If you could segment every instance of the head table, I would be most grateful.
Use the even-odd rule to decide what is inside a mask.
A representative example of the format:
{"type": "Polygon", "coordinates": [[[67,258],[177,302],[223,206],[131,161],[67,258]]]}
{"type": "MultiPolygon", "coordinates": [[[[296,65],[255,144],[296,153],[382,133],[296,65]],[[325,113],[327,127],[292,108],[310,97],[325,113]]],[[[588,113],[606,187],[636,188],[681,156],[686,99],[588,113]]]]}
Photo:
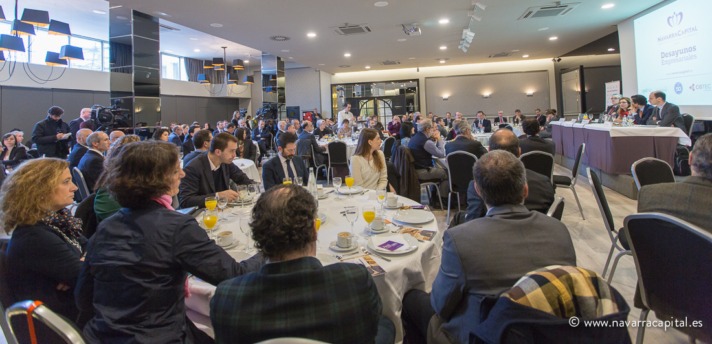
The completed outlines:
{"type": "MultiPolygon", "coordinates": [[[[440,265],[442,240],[442,233],[438,231],[437,221],[434,219],[429,222],[410,226],[419,230],[432,231],[432,240],[409,240],[418,247],[412,252],[400,255],[369,255],[386,273],[373,277],[383,304],[383,314],[392,320],[396,327],[396,341],[401,341],[403,336],[400,318],[403,296],[410,289],[430,290],[440,265]],[[386,261],[381,257],[385,257],[391,261],[386,261]]],[[[319,214],[324,220],[318,233],[317,248],[317,258],[325,265],[339,263],[338,255],[343,258],[345,263],[365,264],[365,258],[357,253],[363,251],[357,248],[347,253],[336,252],[329,248],[336,241],[337,233],[345,231],[349,232],[351,227],[345,216],[340,213],[348,206],[358,206],[358,219],[354,225],[354,231],[359,247],[367,248],[369,239],[378,241],[390,236],[409,236],[397,232],[409,226],[399,227],[393,223],[385,225],[386,233],[374,235],[366,230],[366,223],[361,214],[361,207],[366,206],[374,206],[378,212],[381,205],[377,202],[376,191],[370,190],[360,194],[346,195],[337,195],[332,188],[325,188],[326,198],[319,201],[319,214]]],[[[227,246],[226,251],[238,261],[257,253],[253,241],[244,234],[249,232],[249,221],[252,204],[241,206],[230,207],[222,213],[216,232],[231,231],[239,242],[233,247],[227,246]]],[[[188,281],[189,296],[185,299],[189,318],[201,329],[212,336],[213,332],[209,317],[209,303],[215,291],[215,287],[192,276],[188,281]]],[[[384,209],[385,220],[391,221],[397,214],[402,219],[408,219],[408,213],[415,210],[384,209]]],[[[399,205],[415,206],[419,204],[403,197],[398,197],[399,205]]],[[[347,190],[344,185],[341,190],[347,190]]]]}

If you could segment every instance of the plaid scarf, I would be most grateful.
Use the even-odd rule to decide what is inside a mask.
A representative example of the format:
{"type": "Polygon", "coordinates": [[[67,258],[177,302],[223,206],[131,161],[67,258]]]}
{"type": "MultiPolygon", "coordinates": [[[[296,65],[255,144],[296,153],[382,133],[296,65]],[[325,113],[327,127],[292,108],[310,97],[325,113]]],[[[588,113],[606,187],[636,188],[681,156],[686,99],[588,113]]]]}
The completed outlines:
{"type": "Polygon", "coordinates": [[[73,217],[68,209],[64,208],[56,212],[49,212],[40,222],[48,226],[62,237],[64,241],[72,245],[81,253],[84,252],[80,243],[80,239],[82,236],[82,223],[81,219],[73,217]]]}

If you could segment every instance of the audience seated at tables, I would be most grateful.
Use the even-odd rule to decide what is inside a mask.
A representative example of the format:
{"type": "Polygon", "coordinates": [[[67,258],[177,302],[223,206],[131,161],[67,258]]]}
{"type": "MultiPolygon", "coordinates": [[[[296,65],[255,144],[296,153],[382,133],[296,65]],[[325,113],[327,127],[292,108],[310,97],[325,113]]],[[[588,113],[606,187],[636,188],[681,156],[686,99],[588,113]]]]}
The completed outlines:
{"type": "Polygon", "coordinates": [[[418,131],[409,141],[408,146],[414,158],[414,166],[419,180],[440,181],[440,197],[448,193],[449,188],[447,180],[447,171],[439,165],[434,163],[434,159],[443,158],[446,156],[444,147],[445,143],[438,130],[433,125],[432,121],[428,119],[423,119],[418,125],[418,131]]]}
{"type": "Polygon", "coordinates": [[[536,119],[532,118],[523,121],[522,128],[527,137],[518,141],[522,154],[534,151],[539,151],[555,155],[555,144],[552,140],[541,138],[539,135],[541,127],[536,119]]]}
{"type": "Polygon", "coordinates": [[[391,136],[395,136],[398,138],[397,136],[399,135],[401,126],[401,120],[399,116],[393,116],[392,121],[387,124],[387,128],[391,136]]]}
{"type": "MultiPolygon", "coordinates": [[[[86,240],[81,233],[81,221],[74,218],[66,207],[72,204],[77,187],[73,184],[67,161],[54,158],[31,159],[21,165],[10,174],[3,183],[0,195],[0,221],[5,232],[12,235],[5,257],[7,266],[8,275],[0,277],[5,279],[15,302],[26,300],[40,300],[52,310],[82,327],[83,322],[75,304],[74,292],[81,265],[80,259],[84,256],[86,240]]],[[[39,343],[52,342],[47,339],[48,332],[38,329],[39,343]]],[[[25,332],[16,330],[16,334],[25,332]]]]}
{"type": "Polygon", "coordinates": [[[1,158],[3,166],[10,169],[14,168],[22,162],[27,159],[26,149],[18,143],[16,136],[12,133],[8,133],[2,136],[2,152],[1,158]]]}
{"type": "Polygon", "coordinates": [[[712,134],[708,133],[698,138],[690,154],[689,159],[691,170],[691,175],[679,183],[665,183],[648,185],[643,187],[638,194],[638,212],[659,212],[677,217],[700,227],[712,234],[712,215],[710,211],[712,207],[712,166],[712,134]]]}
{"type": "Polygon", "coordinates": [[[108,135],[104,132],[98,131],[89,135],[86,140],[88,150],[81,159],[77,167],[78,167],[82,174],[90,194],[94,192],[96,182],[103,171],[104,167],[104,155],[110,146],[110,141],[108,135]]]}
{"type": "Polygon", "coordinates": [[[117,140],[126,135],[123,131],[118,130],[114,130],[109,133],[109,137],[110,141],[111,144],[115,143],[117,140]]]}
{"type": "Polygon", "coordinates": [[[276,138],[276,145],[279,147],[282,134],[288,132],[296,135],[297,130],[298,129],[289,122],[285,121],[281,121],[277,124],[284,130],[281,130],[277,133],[276,138]]]}
{"type": "Polygon", "coordinates": [[[639,125],[645,125],[650,117],[651,117],[655,106],[649,105],[645,96],[638,94],[635,95],[631,96],[632,108],[634,115],[634,124],[639,125]]]}
{"type": "Polygon", "coordinates": [[[387,167],[384,154],[380,149],[382,141],[376,129],[366,128],[361,131],[356,149],[350,160],[350,171],[351,175],[354,179],[354,184],[363,187],[364,189],[383,190],[388,186],[387,171],[387,167]]]}
{"type": "Polygon", "coordinates": [[[394,328],[392,322],[381,315],[382,309],[381,300],[372,277],[365,267],[358,264],[338,263],[325,266],[315,257],[317,236],[316,224],[317,214],[317,202],[306,189],[295,185],[277,185],[260,196],[252,211],[251,227],[256,246],[269,261],[259,271],[243,275],[220,283],[211,301],[210,314],[217,343],[253,343],[279,337],[300,337],[332,343],[394,343],[394,328]]]}
{"type": "Polygon", "coordinates": [[[436,117],[434,122],[436,125],[437,130],[439,131],[442,138],[446,138],[447,136],[448,131],[445,126],[444,123],[443,119],[439,117],[436,117]]]}
{"type": "Polygon", "coordinates": [[[172,133],[168,136],[168,141],[174,144],[181,149],[182,149],[183,140],[181,138],[182,134],[183,136],[183,131],[181,126],[177,125],[172,128],[172,133]]]}
{"type": "MultiPolygon", "coordinates": [[[[555,199],[555,192],[550,179],[546,176],[527,169],[525,177],[528,187],[528,194],[525,198],[523,203],[526,208],[531,211],[537,211],[546,215],[546,213],[555,199]]],[[[499,130],[492,135],[489,142],[490,152],[497,150],[506,150],[519,158],[521,150],[519,146],[520,141],[512,131],[508,130],[499,130]]],[[[465,220],[467,221],[484,216],[486,209],[482,199],[477,193],[474,184],[474,180],[469,182],[467,196],[467,212],[465,220]]],[[[536,123],[534,119],[528,119],[524,121],[533,121],[536,123]]]]}
{"type": "Polygon", "coordinates": [[[302,132],[298,136],[297,149],[298,155],[305,156],[311,156],[313,151],[315,155],[314,160],[317,166],[322,165],[329,157],[325,154],[326,150],[326,146],[320,146],[317,141],[314,132],[314,127],[311,121],[303,121],[302,126],[302,132]]]}
{"type": "Polygon", "coordinates": [[[457,135],[455,128],[462,120],[463,119],[455,119],[453,120],[452,120],[450,129],[447,133],[446,137],[445,138],[446,141],[450,141],[454,139],[457,135]]]}
{"type": "Polygon", "coordinates": [[[649,101],[655,107],[652,114],[647,123],[649,125],[657,125],[663,127],[676,127],[687,133],[685,125],[678,106],[672,103],[666,101],[666,94],[660,90],[649,93],[649,101]]]}
{"type": "Polygon", "coordinates": [[[189,153],[184,155],[183,160],[183,167],[187,166],[191,160],[200,155],[206,153],[209,149],[210,144],[213,138],[212,132],[208,129],[203,129],[198,131],[194,134],[192,139],[195,150],[189,153]]]}
{"type": "Polygon", "coordinates": [[[237,127],[235,124],[231,123],[227,123],[224,132],[234,136],[235,135],[235,131],[237,127]]]}
{"type": "Polygon", "coordinates": [[[23,147],[27,150],[29,150],[29,149],[24,143],[24,133],[23,131],[16,128],[12,130],[11,133],[15,135],[17,141],[19,146],[23,147]]]}
{"type": "Polygon", "coordinates": [[[263,165],[262,174],[263,185],[265,190],[268,190],[274,186],[281,184],[285,178],[289,178],[293,181],[298,177],[302,177],[304,185],[307,185],[309,176],[308,171],[301,158],[294,159],[297,149],[296,144],[297,138],[295,134],[290,132],[284,132],[281,137],[278,148],[278,154],[263,165]]]}
{"type": "Polygon", "coordinates": [[[80,129],[80,126],[83,122],[91,120],[91,112],[92,112],[91,108],[83,108],[80,110],[80,114],[78,118],[71,120],[68,124],[70,131],[71,135],[70,140],[70,149],[72,149],[77,142],[77,133],[80,129]]]}
{"type": "Polygon", "coordinates": [[[136,135],[127,135],[122,137],[111,145],[110,149],[107,152],[104,162],[104,170],[97,181],[95,187],[95,195],[93,207],[98,223],[117,212],[121,207],[114,197],[113,198],[105,187],[109,173],[106,169],[109,162],[118,155],[122,147],[130,143],[140,141],[140,137],[136,135]]]}
{"type": "Polygon", "coordinates": [[[237,137],[238,141],[238,147],[236,152],[236,156],[242,159],[247,159],[252,161],[256,161],[258,154],[258,147],[252,142],[249,128],[237,128],[235,136],[237,137]]]}
{"type": "Polygon", "coordinates": [[[415,128],[412,122],[408,121],[405,121],[401,123],[400,133],[399,131],[400,141],[401,145],[408,146],[409,143],[411,138],[415,133],[415,128]]]}
{"type": "Polygon", "coordinates": [[[317,123],[317,127],[314,131],[313,134],[322,138],[328,135],[333,135],[333,133],[332,129],[328,126],[328,121],[330,120],[318,120],[317,123]]]}
{"type": "Polygon", "coordinates": [[[490,120],[485,118],[486,117],[483,111],[478,111],[476,115],[477,119],[473,121],[472,127],[472,131],[475,132],[481,132],[488,133],[492,132],[492,125],[490,120]]]}
{"type": "Polygon", "coordinates": [[[344,119],[338,131],[338,135],[341,137],[345,137],[346,138],[351,137],[352,133],[352,127],[348,119],[344,119]]]}
{"type": "Polygon", "coordinates": [[[252,131],[252,140],[256,141],[259,149],[258,165],[261,163],[262,159],[267,151],[273,146],[271,141],[272,135],[271,131],[267,128],[264,120],[259,120],[257,125],[252,131]]]}
{"type": "Polygon", "coordinates": [[[36,145],[39,156],[52,157],[66,159],[69,152],[70,134],[70,130],[68,125],[62,121],[61,117],[64,113],[63,109],[57,106],[53,106],[48,109],[47,117],[43,120],[36,123],[33,128],[32,135],[32,142],[36,145]]]}
{"type": "Polygon", "coordinates": [[[184,168],[186,177],[180,181],[180,190],[178,197],[182,208],[197,206],[203,208],[205,197],[218,195],[232,201],[237,199],[238,193],[230,188],[230,182],[240,185],[245,185],[255,183],[232,162],[236,156],[237,144],[237,138],[227,133],[220,133],[212,139],[208,153],[199,155],[190,161],[184,168]]]}
{"type": "Polygon", "coordinates": [[[430,295],[421,290],[412,290],[404,295],[402,316],[405,327],[406,343],[425,343],[425,337],[430,342],[447,342],[468,343],[472,330],[480,321],[482,301],[485,297],[494,296],[512,287],[518,279],[530,271],[553,265],[576,265],[576,256],[570,235],[565,225],[559,221],[538,212],[530,211],[521,204],[527,196],[528,192],[524,166],[514,154],[503,150],[496,150],[488,153],[478,160],[473,169],[475,186],[488,208],[487,216],[451,228],[444,232],[441,265],[432,287],[430,295]]]}
{"type": "Polygon", "coordinates": [[[473,138],[469,123],[465,120],[455,120],[453,128],[457,136],[453,139],[445,144],[445,152],[448,154],[458,151],[464,151],[475,155],[478,159],[487,152],[486,148],[478,141],[473,138]]]}
{"type": "Polygon", "coordinates": [[[185,136],[182,145],[182,151],[184,156],[190,153],[195,150],[195,147],[192,139],[195,133],[200,130],[200,126],[194,125],[190,127],[185,136]]]}
{"type": "Polygon", "coordinates": [[[161,127],[156,129],[155,130],[152,136],[153,140],[158,140],[168,142],[169,134],[169,129],[161,127]]]}
{"type": "Polygon", "coordinates": [[[179,343],[208,343],[213,341],[204,333],[199,331],[185,316],[185,281],[189,273],[211,284],[217,284],[227,279],[259,269],[263,259],[259,254],[239,264],[212,240],[207,235],[192,216],[178,213],[170,206],[172,196],[177,194],[181,180],[185,175],[181,168],[176,145],[155,141],[141,141],[123,146],[117,156],[109,161],[106,187],[122,207],[117,213],[101,222],[97,231],[90,240],[76,289],[77,304],[81,310],[95,310],[95,315],[84,328],[84,335],[89,343],[179,343]]]}

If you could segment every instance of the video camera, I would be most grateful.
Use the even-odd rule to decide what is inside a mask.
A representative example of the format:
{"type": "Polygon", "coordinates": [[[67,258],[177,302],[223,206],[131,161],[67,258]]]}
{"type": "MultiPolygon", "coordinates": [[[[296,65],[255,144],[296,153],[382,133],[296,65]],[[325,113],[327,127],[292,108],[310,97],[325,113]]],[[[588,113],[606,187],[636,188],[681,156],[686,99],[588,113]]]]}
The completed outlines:
{"type": "Polygon", "coordinates": [[[91,109],[91,120],[98,126],[97,130],[107,131],[107,133],[115,129],[122,128],[132,128],[130,110],[119,108],[117,104],[110,107],[105,107],[101,105],[94,105],[91,109]]]}

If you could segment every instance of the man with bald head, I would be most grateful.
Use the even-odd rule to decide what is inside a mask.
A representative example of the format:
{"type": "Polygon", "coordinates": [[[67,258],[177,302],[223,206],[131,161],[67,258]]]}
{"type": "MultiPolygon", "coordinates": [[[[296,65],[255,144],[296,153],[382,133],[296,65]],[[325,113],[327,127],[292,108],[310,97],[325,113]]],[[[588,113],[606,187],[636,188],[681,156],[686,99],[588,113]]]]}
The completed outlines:
{"type": "Polygon", "coordinates": [[[89,129],[79,129],[75,135],[77,142],[73,147],[68,157],[69,164],[70,164],[69,168],[71,169],[78,166],[82,158],[88,150],[86,143],[87,137],[93,132],[89,129]]]}
{"type": "Polygon", "coordinates": [[[88,188],[89,193],[93,193],[95,184],[104,169],[104,155],[110,146],[109,136],[105,133],[100,131],[97,131],[88,136],[86,140],[86,144],[89,149],[80,161],[78,167],[82,173],[88,188]]]}
{"type": "Polygon", "coordinates": [[[83,108],[80,112],[80,116],[77,118],[69,122],[69,126],[71,134],[70,141],[71,141],[70,146],[70,150],[76,144],[78,140],[76,136],[81,124],[91,118],[91,108],[83,108]]]}
{"type": "Polygon", "coordinates": [[[119,139],[124,136],[125,136],[125,133],[121,131],[117,130],[113,130],[109,135],[110,143],[112,144],[119,139]]]}

